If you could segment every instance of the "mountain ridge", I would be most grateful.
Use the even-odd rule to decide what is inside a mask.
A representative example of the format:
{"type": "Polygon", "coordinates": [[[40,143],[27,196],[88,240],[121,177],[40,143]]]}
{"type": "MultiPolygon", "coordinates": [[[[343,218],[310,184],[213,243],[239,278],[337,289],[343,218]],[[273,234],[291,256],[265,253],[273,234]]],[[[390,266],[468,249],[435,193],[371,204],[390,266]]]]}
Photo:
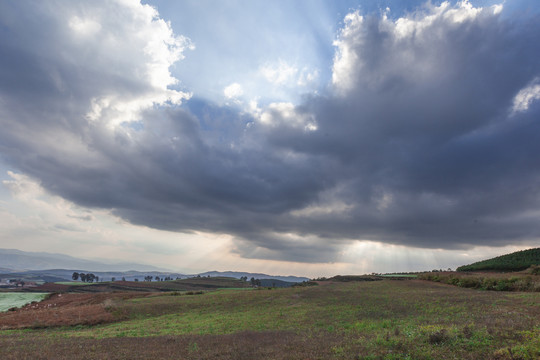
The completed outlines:
{"type": "Polygon", "coordinates": [[[219,276],[226,277],[231,277],[239,279],[243,277],[261,279],[271,279],[294,283],[310,280],[309,278],[289,275],[287,276],[235,271],[209,271],[197,274],[185,274],[148,265],[128,263],[108,264],[96,261],[81,259],[67,255],[43,252],[27,252],[15,249],[0,249],[0,277],[5,278],[23,278],[31,281],[35,280],[48,281],[71,281],[73,272],[92,273],[99,277],[101,281],[110,281],[113,277],[117,280],[124,278],[129,281],[137,280],[141,281],[147,276],[163,278],[168,277],[175,278],[204,277],[215,277],[219,276]]]}

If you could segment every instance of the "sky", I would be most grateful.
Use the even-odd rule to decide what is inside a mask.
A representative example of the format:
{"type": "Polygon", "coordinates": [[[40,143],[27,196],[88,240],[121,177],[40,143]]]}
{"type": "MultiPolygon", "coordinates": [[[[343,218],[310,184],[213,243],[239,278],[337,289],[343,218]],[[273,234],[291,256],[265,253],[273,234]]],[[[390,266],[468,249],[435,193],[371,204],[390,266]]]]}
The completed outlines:
{"type": "Polygon", "coordinates": [[[0,248],[59,253],[90,259],[137,262],[185,273],[233,270],[314,277],[349,274],[447,269],[540,244],[540,5],[533,0],[423,1],[373,0],[363,1],[275,0],[103,1],[7,1],[0,4],[0,248]]]}

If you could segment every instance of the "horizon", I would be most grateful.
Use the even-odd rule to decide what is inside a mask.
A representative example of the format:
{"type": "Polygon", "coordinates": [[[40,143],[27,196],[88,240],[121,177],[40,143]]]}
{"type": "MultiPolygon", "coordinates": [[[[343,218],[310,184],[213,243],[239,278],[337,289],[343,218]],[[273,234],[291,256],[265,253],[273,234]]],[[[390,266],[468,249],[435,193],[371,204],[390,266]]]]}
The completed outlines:
{"type": "Polygon", "coordinates": [[[242,0],[215,3],[208,0],[189,0],[176,3],[161,0],[69,1],[0,3],[0,9],[0,103],[0,248],[61,254],[93,261],[139,263],[188,274],[204,273],[210,269],[314,278],[345,274],[393,273],[452,268],[520,250],[540,247],[540,165],[538,161],[540,123],[540,50],[536,43],[540,33],[540,5],[523,0],[418,1],[381,0],[332,2],[309,0],[267,2],[242,0]]]}

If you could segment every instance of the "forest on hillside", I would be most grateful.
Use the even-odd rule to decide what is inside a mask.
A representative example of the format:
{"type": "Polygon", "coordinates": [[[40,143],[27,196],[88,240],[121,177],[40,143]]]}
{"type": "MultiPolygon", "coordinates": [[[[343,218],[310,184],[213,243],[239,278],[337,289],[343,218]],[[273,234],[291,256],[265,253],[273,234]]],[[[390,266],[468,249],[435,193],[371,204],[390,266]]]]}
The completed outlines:
{"type": "Polygon", "coordinates": [[[463,266],[457,268],[457,271],[495,271],[508,272],[525,270],[534,265],[540,265],[540,248],[534,248],[532,249],[524,250],[505,255],[463,266]]]}

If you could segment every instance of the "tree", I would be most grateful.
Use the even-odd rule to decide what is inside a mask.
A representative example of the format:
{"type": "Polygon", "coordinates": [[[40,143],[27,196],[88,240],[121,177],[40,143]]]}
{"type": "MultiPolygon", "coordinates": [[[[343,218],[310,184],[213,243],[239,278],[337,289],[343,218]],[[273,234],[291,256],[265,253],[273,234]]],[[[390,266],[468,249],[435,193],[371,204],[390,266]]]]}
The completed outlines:
{"type": "Polygon", "coordinates": [[[122,281],[126,281],[125,277],[122,277],[122,281]]]}
{"type": "Polygon", "coordinates": [[[113,277],[111,278],[111,282],[113,282],[117,279],[114,277],[113,277]]]}
{"type": "Polygon", "coordinates": [[[72,277],[73,280],[75,281],[79,279],[79,273],[77,272],[73,272],[72,277]]]}
{"type": "Polygon", "coordinates": [[[87,275],[83,273],[80,273],[79,276],[82,282],[86,282],[87,275]]]}
{"type": "Polygon", "coordinates": [[[95,279],[96,282],[99,282],[99,276],[96,276],[95,279]]]}
{"type": "Polygon", "coordinates": [[[159,276],[155,276],[155,280],[158,281],[160,281],[160,277],[159,276]]]}

